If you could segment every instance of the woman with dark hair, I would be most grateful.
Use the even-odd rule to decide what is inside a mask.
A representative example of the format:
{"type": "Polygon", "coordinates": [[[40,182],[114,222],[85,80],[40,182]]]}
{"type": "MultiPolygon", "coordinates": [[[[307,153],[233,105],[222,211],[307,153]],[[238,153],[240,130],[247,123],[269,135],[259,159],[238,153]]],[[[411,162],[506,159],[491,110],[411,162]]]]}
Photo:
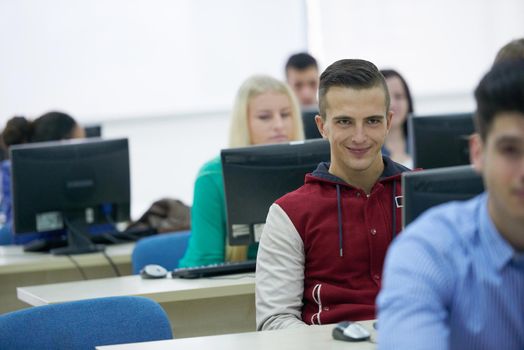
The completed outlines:
{"type": "MultiPolygon", "coordinates": [[[[33,121],[21,116],[16,116],[9,119],[2,133],[2,137],[7,150],[13,145],[28,143],[80,138],[85,137],[84,129],[70,116],[64,113],[52,111],[41,116],[33,121]]],[[[10,159],[2,160],[0,172],[1,179],[0,214],[0,225],[1,229],[0,238],[0,244],[7,244],[12,243],[5,238],[11,235],[12,214],[11,209],[11,193],[10,189],[11,179],[11,168],[10,159]]],[[[23,243],[36,238],[35,235],[24,235],[24,242],[13,242],[16,243],[23,243]]]]}
{"type": "Polygon", "coordinates": [[[391,159],[409,168],[413,168],[413,161],[409,153],[408,146],[408,138],[407,123],[409,116],[414,110],[412,97],[408,86],[405,80],[397,71],[390,69],[385,69],[380,71],[385,77],[390,95],[391,107],[393,114],[391,125],[384,147],[391,159]]]}

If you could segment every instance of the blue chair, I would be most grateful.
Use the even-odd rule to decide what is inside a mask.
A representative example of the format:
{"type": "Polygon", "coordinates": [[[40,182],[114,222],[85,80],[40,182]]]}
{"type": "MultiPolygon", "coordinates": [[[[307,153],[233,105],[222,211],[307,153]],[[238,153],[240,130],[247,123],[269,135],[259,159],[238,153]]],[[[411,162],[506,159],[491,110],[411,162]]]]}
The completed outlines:
{"type": "Polygon", "coordinates": [[[172,331],[166,314],[159,304],[149,299],[142,297],[136,297],[120,296],[85,300],[34,307],[0,315],[0,349],[6,350],[15,349],[94,349],[95,346],[172,339],[172,331]]]}
{"type": "Polygon", "coordinates": [[[177,267],[180,259],[184,256],[188,243],[191,231],[183,231],[179,232],[176,232],[152,236],[141,239],[138,241],[132,253],[132,269],[134,274],[138,274],[143,267],[149,264],[157,264],[162,266],[169,270],[171,270],[177,267]]]}
{"type": "Polygon", "coordinates": [[[10,227],[6,225],[0,225],[0,246],[3,245],[10,245],[12,244],[12,240],[11,231],[10,227]]]}

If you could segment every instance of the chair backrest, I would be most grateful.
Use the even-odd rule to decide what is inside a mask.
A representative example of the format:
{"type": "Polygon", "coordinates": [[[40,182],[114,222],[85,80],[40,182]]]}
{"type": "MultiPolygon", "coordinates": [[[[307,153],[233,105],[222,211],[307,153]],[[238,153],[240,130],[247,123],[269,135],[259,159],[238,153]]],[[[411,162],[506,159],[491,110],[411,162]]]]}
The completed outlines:
{"type": "Polygon", "coordinates": [[[172,339],[172,334],[170,324],[166,314],[159,304],[152,300],[142,297],[120,296],[85,300],[34,307],[0,315],[0,349],[94,349],[95,346],[172,339]]]}
{"type": "Polygon", "coordinates": [[[189,231],[182,231],[180,232],[176,232],[152,236],[144,238],[138,241],[132,253],[132,269],[134,274],[138,274],[143,267],[149,264],[157,264],[162,266],[169,270],[171,270],[178,267],[179,260],[183,257],[186,250],[191,232],[189,231]]]}

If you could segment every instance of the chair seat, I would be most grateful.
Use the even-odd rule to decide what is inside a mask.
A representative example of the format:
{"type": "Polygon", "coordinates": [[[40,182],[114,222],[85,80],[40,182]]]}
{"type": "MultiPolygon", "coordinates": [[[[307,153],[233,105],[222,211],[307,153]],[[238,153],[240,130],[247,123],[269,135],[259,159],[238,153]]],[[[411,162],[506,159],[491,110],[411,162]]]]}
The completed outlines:
{"type": "Polygon", "coordinates": [[[171,233],[157,235],[144,238],[138,241],[132,253],[132,269],[134,274],[138,274],[143,267],[149,264],[157,264],[162,266],[169,270],[171,270],[178,267],[179,261],[184,255],[187,248],[191,231],[180,231],[171,233]]]}
{"type": "Polygon", "coordinates": [[[0,316],[0,349],[93,349],[95,346],[172,339],[171,327],[167,315],[157,302],[143,297],[122,296],[92,299],[34,307],[8,313],[0,316]]]}

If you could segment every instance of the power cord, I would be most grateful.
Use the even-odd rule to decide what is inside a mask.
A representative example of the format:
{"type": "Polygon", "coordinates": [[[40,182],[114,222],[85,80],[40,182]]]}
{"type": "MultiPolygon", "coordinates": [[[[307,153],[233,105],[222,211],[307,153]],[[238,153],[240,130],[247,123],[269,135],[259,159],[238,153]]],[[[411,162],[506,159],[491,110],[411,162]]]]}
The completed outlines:
{"type": "Polygon", "coordinates": [[[84,271],[81,267],[76,260],[73,259],[71,255],[67,254],[67,258],[69,258],[72,263],[73,263],[80,273],[83,279],[83,280],[87,280],[87,277],[84,271]]]}
{"type": "Polygon", "coordinates": [[[102,251],[102,253],[104,256],[108,261],[114,272],[117,277],[120,277],[121,275],[121,274],[116,265],[113,261],[107,254],[105,251],[102,251]]]}

